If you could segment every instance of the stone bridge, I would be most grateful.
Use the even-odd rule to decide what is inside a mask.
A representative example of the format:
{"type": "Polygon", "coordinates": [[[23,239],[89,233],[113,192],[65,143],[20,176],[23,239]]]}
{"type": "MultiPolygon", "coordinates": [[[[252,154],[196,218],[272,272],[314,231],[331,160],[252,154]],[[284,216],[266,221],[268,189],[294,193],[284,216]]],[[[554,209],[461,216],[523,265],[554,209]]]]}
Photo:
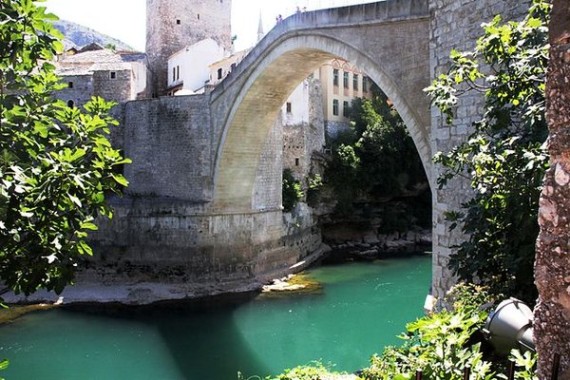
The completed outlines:
{"type": "Polygon", "coordinates": [[[447,190],[437,190],[434,185],[438,170],[430,163],[433,151],[449,149],[453,142],[464,138],[476,116],[479,99],[468,98],[459,102],[467,111],[459,115],[457,125],[445,126],[438,113],[430,111],[429,101],[422,91],[437,74],[447,68],[449,51],[453,48],[467,49],[473,46],[482,22],[497,14],[520,16],[526,6],[516,0],[389,0],[375,3],[297,14],[281,22],[264,38],[229,76],[211,92],[200,95],[162,98],[122,104],[122,128],[113,137],[134,161],[124,169],[130,185],[124,198],[112,200],[117,211],[112,222],[104,223],[94,241],[99,263],[83,274],[83,281],[103,278],[107,284],[128,285],[129,292],[121,300],[149,302],[164,298],[179,298],[252,288],[300,263],[306,263],[318,255],[321,244],[319,232],[308,213],[285,218],[281,210],[282,133],[276,120],[281,106],[298,83],[322,64],[334,57],[341,57],[357,65],[388,95],[405,122],[415,143],[432,186],[434,212],[433,253],[433,290],[439,296],[454,280],[446,273],[445,265],[452,246],[462,237],[449,234],[443,214],[461,203],[468,192],[464,183],[454,183],[447,190]],[[161,284],[163,292],[156,292],[149,283],[161,284]]]}
{"type": "MultiPolygon", "coordinates": [[[[274,123],[281,107],[295,87],[306,77],[332,58],[341,57],[357,65],[383,90],[392,101],[405,122],[415,142],[427,172],[431,174],[430,123],[429,101],[422,91],[429,83],[429,8],[426,0],[396,0],[297,14],[280,23],[260,42],[231,75],[214,90],[211,97],[212,122],[215,128],[221,128],[215,150],[213,206],[222,210],[247,210],[259,208],[252,197],[256,173],[265,139],[274,123]]],[[[275,206],[280,206],[280,200],[276,200],[275,206]]]]}

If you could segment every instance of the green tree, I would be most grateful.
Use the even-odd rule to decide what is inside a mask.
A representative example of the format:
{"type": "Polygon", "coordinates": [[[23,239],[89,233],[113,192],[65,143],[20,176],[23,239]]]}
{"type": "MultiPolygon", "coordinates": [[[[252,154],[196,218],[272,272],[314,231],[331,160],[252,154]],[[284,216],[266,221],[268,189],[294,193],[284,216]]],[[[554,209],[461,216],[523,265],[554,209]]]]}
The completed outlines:
{"type": "Polygon", "coordinates": [[[479,121],[473,123],[473,131],[466,140],[447,153],[438,153],[434,160],[443,166],[444,171],[438,181],[442,188],[452,177],[463,176],[469,178],[475,196],[463,206],[463,210],[449,213],[448,218],[453,221],[452,228],[460,224],[468,237],[451,258],[450,267],[462,280],[477,281],[489,286],[492,292],[518,297],[533,304],[537,294],[533,281],[533,265],[538,228],[537,219],[539,194],[548,159],[544,144],[547,134],[544,109],[545,72],[548,58],[547,29],[550,6],[544,1],[534,0],[524,21],[503,23],[498,15],[490,23],[484,24],[484,33],[478,40],[475,50],[470,52],[451,51],[452,66],[449,73],[442,75],[426,90],[451,124],[455,116],[455,107],[458,98],[472,92],[480,92],[484,97],[484,113],[479,121]]]}
{"type": "Polygon", "coordinates": [[[385,95],[375,86],[370,99],[354,99],[350,109],[351,129],[331,141],[333,156],[325,171],[325,182],[332,187],[337,198],[337,212],[344,214],[352,212],[353,203],[358,197],[370,200],[392,198],[396,198],[416,189],[419,184],[428,184],[422,164],[413,141],[409,135],[402,120],[385,95]]]}
{"type": "Polygon", "coordinates": [[[86,240],[88,233],[97,229],[95,218],[99,216],[111,216],[112,212],[105,202],[105,195],[111,192],[118,192],[128,183],[118,171],[121,165],[130,162],[112,147],[108,139],[109,127],[118,123],[107,114],[113,105],[98,98],[92,99],[82,110],[68,107],[62,102],[55,99],[56,91],[61,88],[52,63],[56,54],[62,50],[62,45],[58,40],[61,36],[50,23],[57,18],[30,0],[7,0],[0,3],[0,280],[8,289],[29,294],[40,288],[61,292],[66,285],[73,281],[75,269],[81,256],[91,254],[91,249],[86,240]]]}

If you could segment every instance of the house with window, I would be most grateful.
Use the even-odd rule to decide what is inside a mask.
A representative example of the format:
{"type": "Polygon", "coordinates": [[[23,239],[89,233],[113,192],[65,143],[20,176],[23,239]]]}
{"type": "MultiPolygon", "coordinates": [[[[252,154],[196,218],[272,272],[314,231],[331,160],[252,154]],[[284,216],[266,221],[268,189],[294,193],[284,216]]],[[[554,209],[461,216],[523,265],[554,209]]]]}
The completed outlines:
{"type": "Polygon", "coordinates": [[[142,97],[146,89],[146,55],[138,52],[115,51],[104,48],[96,44],[91,44],[80,49],[74,48],[67,51],[55,61],[56,74],[60,76],[65,88],[57,92],[57,97],[65,102],[71,107],[82,106],[93,96],[100,96],[108,100],[119,103],[137,99],[142,97]]]}
{"type": "Polygon", "coordinates": [[[356,66],[345,60],[338,58],[330,61],[319,68],[314,75],[320,79],[323,90],[323,99],[324,115],[327,134],[332,136],[337,134],[342,129],[348,127],[349,119],[348,119],[350,107],[352,102],[355,98],[367,98],[371,96],[370,89],[370,79],[366,74],[356,66]]]}
{"type": "Polygon", "coordinates": [[[251,49],[246,49],[241,51],[234,53],[209,65],[209,78],[208,85],[215,86],[219,83],[234,70],[237,65],[244,59],[251,49]]]}
{"type": "Polygon", "coordinates": [[[169,57],[168,62],[168,78],[167,91],[168,95],[186,95],[204,92],[205,85],[210,81],[210,65],[225,58],[227,53],[224,48],[214,40],[210,38],[206,38],[192,45],[186,47],[178,51],[169,57]]]}

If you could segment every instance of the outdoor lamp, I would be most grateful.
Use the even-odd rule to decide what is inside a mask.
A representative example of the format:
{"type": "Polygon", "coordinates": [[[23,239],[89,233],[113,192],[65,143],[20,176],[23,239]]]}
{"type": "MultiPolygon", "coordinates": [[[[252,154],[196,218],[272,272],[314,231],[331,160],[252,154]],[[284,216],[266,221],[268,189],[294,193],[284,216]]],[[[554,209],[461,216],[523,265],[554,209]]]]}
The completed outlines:
{"type": "Polygon", "coordinates": [[[483,332],[498,353],[507,354],[514,348],[518,348],[522,350],[530,350],[535,351],[535,346],[533,340],[533,314],[530,308],[520,300],[514,298],[510,298],[501,302],[493,312],[491,312],[486,322],[483,332]]]}

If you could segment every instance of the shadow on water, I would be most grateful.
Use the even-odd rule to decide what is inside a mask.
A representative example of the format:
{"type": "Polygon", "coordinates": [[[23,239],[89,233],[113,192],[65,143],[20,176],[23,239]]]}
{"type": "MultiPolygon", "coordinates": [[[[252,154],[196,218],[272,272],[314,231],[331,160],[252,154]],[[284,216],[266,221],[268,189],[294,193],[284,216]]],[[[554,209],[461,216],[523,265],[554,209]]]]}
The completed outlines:
{"type": "Polygon", "coordinates": [[[340,266],[318,267],[307,272],[310,277],[322,284],[323,288],[313,293],[257,297],[256,293],[235,295],[183,302],[166,303],[150,306],[129,307],[114,305],[77,305],[42,313],[32,313],[11,324],[3,326],[0,332],[0,358],[9,358],[11,362],[7,371],[0,374],[8,379],[77,380],[119,379],[216,380],[237,379],[238,370],[245,376],[275,374],[293,366],[320,359],[325,363],[337,363],[339,370],[352,371],[365,366],[370,355],[388,345],[398,343],[396,335],[402,331],[403,324],[419,316],[431,275],[431,260],[426,257],[368,263],[350,263],[340,266]]]}
{"type": "MultiPolygon", "coordinates": [[[[108,318],[114,321],[120,320],[142,323],[158,333],[174,364],[177,368],[178,378],[191,380],[206,379],[237,379],[238,370],[246,376],[254,374],[267,374],[268,370],[255,352],[243,338],[241,331],[234,321],[234,314],[237,309],[250,302],[256,294],[240,294],[185,302],[165,303],[141,307],[124,307],[116,305],[84,305],[65,308],[67,313],[74,313],[80,317],[91,316],[108,318]]],[[[138,379],[145,379],[139,375],[138,379]]]]}

